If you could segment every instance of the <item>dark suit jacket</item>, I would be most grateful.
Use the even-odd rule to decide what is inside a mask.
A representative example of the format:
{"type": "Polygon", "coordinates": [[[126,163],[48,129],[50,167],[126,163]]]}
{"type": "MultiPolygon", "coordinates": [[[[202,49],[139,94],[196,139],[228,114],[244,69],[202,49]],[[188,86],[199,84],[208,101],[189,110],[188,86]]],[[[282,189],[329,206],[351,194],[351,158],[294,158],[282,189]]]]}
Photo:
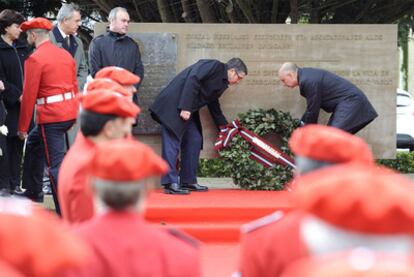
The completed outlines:
{"type": "Polygon", "coordinates": [[[300,93],[307,101],[307,108],[302,118],[303,123],[317,123],[321,107],[325,111],[332,114],[330,119],[328,125],[333,126],[348,131],[356,127],[367,123],[375,119],[378,115],[374,108],[361,90],[349,81],[332,73],[325,70],[313,68],[299,68],[298,74],[300,93]]]}
{"type": "Polygon", "coordinates": [[[17,136],[17,128],[20,106],[19,98],[22,94],[24,67],[24,63],[31,51],[26,42],[22,40],[15,41],[15,46],[13,47],[9,45],[0,38],[0,78],[4,83],[5,89],[0,95],[3,99],[4,105],[7,111],[7,115],[5,124],[8,128],[9,136],[17,136]]]}
{"type": "Polygon", "coordinates": [[[161,92],[150,107],[151,115],[155,120],[169,129],[180,139],[185,132],[187,121],[182,120],[180,116],[181,110],[185,110],[190,111],[201,131],[201,124],[198,115],[198,111],[203,107],[207,105],[209,110],[216,125],[218,126],[227,124],[227,121],[222,112],[218,99],[228,87],[228,83],[227,68],[225,64],[216,60],[208,59],[210,60],[200,60],[196,63],[190,66],[177,75],[161,92]]]}
{"type": "Polygon", "coordinates": [[[88,68],[83,44],[80,38],[74,35],[70,35],[71,44],[69,48],[56,25],[49,34],[50,36],[51,42],[61,48],[63,48],[69,52],[75,60],[76,62],[77,78],[79,91],[82,91],[87,79],[88,73],[88,68]]]}

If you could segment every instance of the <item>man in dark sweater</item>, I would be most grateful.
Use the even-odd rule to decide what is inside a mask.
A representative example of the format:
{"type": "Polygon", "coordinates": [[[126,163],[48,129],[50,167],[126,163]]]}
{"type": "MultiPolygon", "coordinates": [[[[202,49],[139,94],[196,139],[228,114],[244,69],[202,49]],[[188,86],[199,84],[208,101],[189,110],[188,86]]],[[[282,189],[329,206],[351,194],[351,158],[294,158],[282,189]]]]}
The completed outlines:
{"type": "Polygon", "coordinates": [[[286,87],[293,88],[299,86],[300,94],[307,99],[307,108],[301,119],[304,124],[317,123],[321,107],[325,111],[332,114],[327,125],[339,128],[352,134],[356,133],[375,119],[378,115],[374,108],[362,91],[356,86],[349,81],[328,71],[314,68],[300,68],[294,63],[287,62],[282,65],[279,71],[279,79],[286,87]]]}
{"type": "Polygon", "coordinates": [[[152,117],[162,125],[162,156],[168,163],[171,170],[161,179],[161,183],[164,187],[167,194],[188,194],[189,190],[196,191],[207,191],[208,187],[198,185],[196,175],[202,143],[201,123],[199,116],[199,111],[202,107],[207,105],[214,122],[219,127],[228,123],[222,112],[218,99],[230,85],[237,85],[247,74],[247,67],[240,58],[232,58],[226,64],[214,59],[201,60],[185,69],[174,78],[159,94],[150,108],[152,117]],[[176,167],[176,163],[179,152],[181,152],[181,167],[179,173],[176,167]]]}
{"type": "MultiPolygon", "coordinates": [[[[108,32],[93,39],[89,48],[89,58],[90,72],[93,78],[100,69],[109,66],[116,66],[121,67],[139,76],[141,80],[141,83],[137,83],[135,86],[137,90],[144,79],[144,69],[141,58],[141,54],[137,43],[132,38],[127,35],[130,18],[127,10],[121,7],[116,7],[110,11],[108,18],[109,24],[109,28],[108,32]]],[[[134,102],[138,104],[137,94],[134,94],[134,102]]]]}

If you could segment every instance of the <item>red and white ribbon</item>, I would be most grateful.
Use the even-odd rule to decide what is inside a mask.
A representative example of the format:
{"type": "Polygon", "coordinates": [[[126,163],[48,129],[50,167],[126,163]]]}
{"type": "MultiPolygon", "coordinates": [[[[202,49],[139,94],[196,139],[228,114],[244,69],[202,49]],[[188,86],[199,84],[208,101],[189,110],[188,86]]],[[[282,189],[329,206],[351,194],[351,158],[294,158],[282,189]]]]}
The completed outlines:
{"type": "Polygon", "coordinates": [[[219,136],[215,143],[215,149],[218,151],[228,146],[234,136],[238,134],[252,146],[250,158],[258,162],[267,168],[273,167],[277,164],[284,166],[289,166],[295,169],[296,167],[291,157],[288,156],[276,147],[266,141],[256,134],[242,126],[238,120],[235,120],[228,124],[227,127],[220,130],[219,136]]]}

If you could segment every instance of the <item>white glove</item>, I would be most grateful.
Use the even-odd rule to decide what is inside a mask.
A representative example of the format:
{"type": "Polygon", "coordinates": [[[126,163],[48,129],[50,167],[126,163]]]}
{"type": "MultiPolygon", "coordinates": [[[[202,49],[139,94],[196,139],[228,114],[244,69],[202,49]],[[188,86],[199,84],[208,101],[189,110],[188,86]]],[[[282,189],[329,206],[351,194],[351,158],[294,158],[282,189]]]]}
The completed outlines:
{"type": "Polygon", "coordinates": [[[0,127],[0,135],[2,135],[7,136],[8,132],[8,130],[7,126],[3,125],[1,126],[0,127]]]}

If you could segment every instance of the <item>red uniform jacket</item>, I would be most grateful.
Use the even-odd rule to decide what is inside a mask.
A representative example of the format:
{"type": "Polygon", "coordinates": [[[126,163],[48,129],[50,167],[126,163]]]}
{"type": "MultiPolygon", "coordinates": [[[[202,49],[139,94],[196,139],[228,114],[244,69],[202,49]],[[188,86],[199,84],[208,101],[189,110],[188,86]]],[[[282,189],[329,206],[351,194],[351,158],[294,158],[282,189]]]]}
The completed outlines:
{"type": "Polygon", "coordinates": [[[303,218],[303,214],[299,212],[291,212],[280,219],[270,220],[267,222],[261,221],[263,224],[246,232],[242,237],[241,246],[241,253],[239,271],[243,277],[271,277],[280,276],[287,266],[291,262],[308,255],[308,251],[300,236],[300,222],[303,218]]]}
{"type": "Polygon", "coordinates": [[[60,168],[58,182],[58,196],[63,219],[71,223],[79,223],[92,218],[94,214],[93,193],[89,183],[88,167],[97,145],[90,140],[82,135],[79,131],[74,143],[64,158],[60,168]]]}
{"type": "MultiPolygon", "coordinates": [[[[72,92],[76,95],[78,92],[76,76],[76,65],[74,60],[70,54],[65,50],[53,45],[50,41],[46,41],[38,46],[34,53],[25,61],[25,76],[23,88],[23,93],[18,128],[19,132],[27,132],[37,99],[40,98],[72,92]]],[[[77,100],[72,99],[59,102],[40,105],[37,105],[36,114],[36,122],[39,124],[59,122],[71,120],[76,118],[78,110],[77,100]]]]}
{"type": "Polygon", "coordinates": [[[74,231],[90,245],[94,254],[92,260],[84,267],[66,276],[89,277],[129,277],[133,276],[170,277],[180,277],[201,276],[201,267],[200,254],[197,248],[185,239],[179,238],[162,229],[148,223],[138,214],[134,212],[117,212],[111,211],[107,213],[96,217],[80,225],[76,226],[74,231]]]}

